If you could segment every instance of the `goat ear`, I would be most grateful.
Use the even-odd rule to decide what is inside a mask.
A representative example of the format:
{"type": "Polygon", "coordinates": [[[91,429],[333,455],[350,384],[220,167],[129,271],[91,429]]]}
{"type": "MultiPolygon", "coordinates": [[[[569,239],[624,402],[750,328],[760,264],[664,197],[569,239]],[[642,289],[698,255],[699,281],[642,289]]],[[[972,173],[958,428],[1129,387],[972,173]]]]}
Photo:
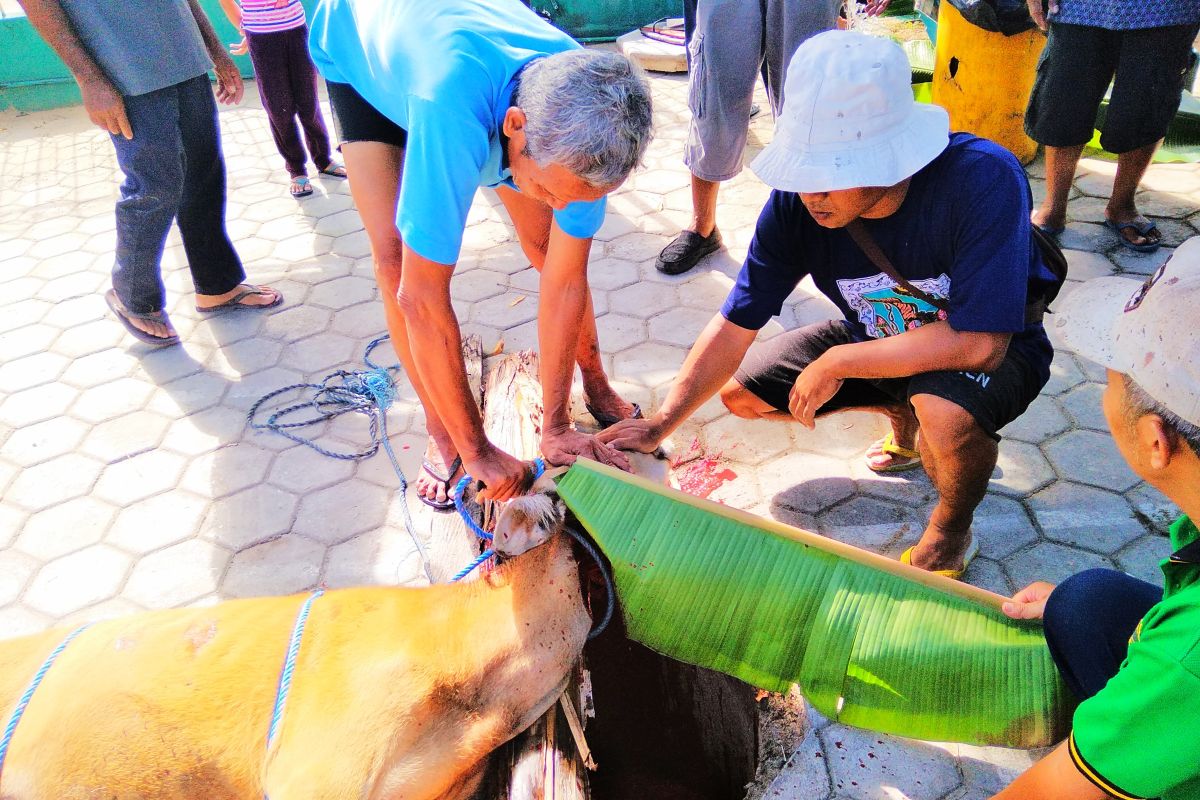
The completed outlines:
{"type": "Polygon", "coordinates": [[[497,553],[510,557],[519,555],[545,542],[562,528],[566,508],[556,497],[548,494],[534,494],[516,498],[506,504],[498,517],[495,529],[493,546],[497,553]]]}

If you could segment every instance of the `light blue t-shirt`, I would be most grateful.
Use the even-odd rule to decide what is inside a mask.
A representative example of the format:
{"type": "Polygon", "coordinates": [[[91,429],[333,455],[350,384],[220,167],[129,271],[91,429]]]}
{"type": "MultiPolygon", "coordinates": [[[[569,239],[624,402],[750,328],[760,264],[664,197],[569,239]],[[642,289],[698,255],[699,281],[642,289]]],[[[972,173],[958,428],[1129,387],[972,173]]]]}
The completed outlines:
{"type": "Polygon", "coordinates": [[[117,2],[90,0],[63,0],[61,5],[83,45],[123,96],[136,96],[165,88],[206,73],[212,64],[195,18],[187,0],[124,0],[117,2]]]}
{"type": "MultiPolygon", "coordinates": [[[[315,63],[326,80],[350,84],[365,100],[408,133],[396,223],[404,242],[422,257],[447,265],[457,262],[469,209],[477,186],[515,185],[502,160],[500,130],[513,93],[513,79],[524,65],[540,57],[581,47],[571,38],[544,21],[517,0],[322,0],[311,20],[310,50],[315,63]]],[[[592,238],[604,219],[605,198],[592,202],[576,202],[553,214],[562,231],[577,238],[592,238]]]]}

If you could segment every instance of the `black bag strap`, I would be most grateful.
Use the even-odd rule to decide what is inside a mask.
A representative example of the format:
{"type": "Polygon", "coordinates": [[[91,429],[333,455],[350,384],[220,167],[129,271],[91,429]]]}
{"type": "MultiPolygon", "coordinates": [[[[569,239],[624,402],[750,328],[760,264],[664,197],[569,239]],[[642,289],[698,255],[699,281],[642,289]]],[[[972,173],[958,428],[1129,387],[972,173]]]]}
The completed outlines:
{"type": "Polygon", "coordinates": [[[949,311],[949,303],[925,292],[914,285],[906,279],[897,271],[888,258],[882,251],[860,220],[856,219],[846,225],[847,232],[857,245],[868,257],[876,267],[880,269],[899,285],[906,289],[910,294],[942,311],[949,311]]]}

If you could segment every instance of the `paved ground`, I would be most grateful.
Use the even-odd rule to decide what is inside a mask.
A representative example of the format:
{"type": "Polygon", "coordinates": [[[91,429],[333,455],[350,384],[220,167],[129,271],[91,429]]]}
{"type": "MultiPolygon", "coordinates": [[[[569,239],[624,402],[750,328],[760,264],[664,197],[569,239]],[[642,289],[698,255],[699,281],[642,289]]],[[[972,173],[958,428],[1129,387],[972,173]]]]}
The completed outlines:
{"type": "MultiPolygon", "coordinates": [[[[359,364],[365,344],[384,329],[365,236],[344,182],[318,179],[316,197],[292,201],[253,92],[242,106],[221,113],[230,177],[228,225],[253,281],[270,282],[287,293],[287,306],[269,315],[243,314],[200,320],[192,309],[181,249],[174,234],[164,260],[172,312],[184,346],[154,352],[132,340],[107,314],[102,298],[112,260],[116,168],[110,143],[78,109],[0,118],[0,614],[0,636],[14,636],[59,623],[249,595],[297,592],[313,586],[417,580],[418,564],[400,526],[395,477],[382,457],[358,464],[324,458],[282,439],[245,430],[245,412],[266,391],[359,364]]],[[[1025,416],[1006,430],[998,469],[976,523],[983,550],[967,578],[1004,594],[1036,578],[1057,580],[1086,567],[1111,564],[1152,581],[1167,549],[1163,526],[1175,511],[1122,465],[1099,411],[1101,371],[1060,351],[1047,389],[1025,416]]],[[[681,77],[656,77],[657,136],[645,169],[612,198],[590,270],[606,361],[631,400],[658,403],[691,342],[720,304],[743,257],[766,191],[748,172],[722,189],[720,222],[728,247],[687,276],[665,279],[653,269],[654,256],[689,217],[688,176],[679,159],[687,125],[686,84],[681,77]]],[[[686,464],[692,484],[716,481],[716,499],[893,555],[917,539],[934,498],[924,475],[887,478],[866,471],[860,454],[883,429],[880,419],[850,413],[823,421],[814,434],[796,425],[744,423],[711,402],[677,438],[676,449],[720,460],[686,464]]],[[[786,798],[982,798],[1030,763],[1029,753],[933,745],[864,733],[816,719],[767,795],[786,798]]],[[[534,345],[537,281],[491,197],[479,194],[452,289],[464,328],[511,349],[534,345]]],[[[1080,174],[1066,236],[1073,280],[1117,273],[1148,274],[1172,251],[1142,257],[1124,250],[1098,223],[1114,165],[1089,160],[1080,174]]],[[[1156,165],[1140,201],[1175,246],[1200,222],[1200,168],[1156,165]]],[[[423,446],[422,422],[409,391],[390,415],[394,443],[410,476],[423,446]]],[[[834,314],[808,283],[797,291],[763,336],[834,314]]],[[[363,425],[339,425],[331,432],[349,447],[366,439],[363,425]]],[[[752,127],[753,150],[771,135],[766,113],[752,127]]]]}

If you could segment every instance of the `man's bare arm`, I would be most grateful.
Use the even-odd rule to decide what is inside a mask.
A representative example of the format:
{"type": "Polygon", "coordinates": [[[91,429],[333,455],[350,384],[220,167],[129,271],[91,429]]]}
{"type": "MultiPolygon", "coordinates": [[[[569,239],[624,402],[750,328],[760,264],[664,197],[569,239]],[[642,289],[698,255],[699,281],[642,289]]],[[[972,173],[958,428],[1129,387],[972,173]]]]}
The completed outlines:
{"type": "Polygon", "coordinates": [[[126,113],[122,96],[104,71],[81,42],[58,0],[19,0],[29,21],[67,66],[79,86],[86,111],[94,124],[114,135],[122,135],[127,139],[133,139],[133,132],[126,113]]]}
{"type": "Polygon", "coordinates": [[[1005,789],[994,796],[993,800],[1108,800],[1109,795],[1085,778],[1071,759],[1066,741],[1021,775],[1005,789]]]}
{"type": "Polygon", "coordinates": [[[216,97],[222,104],[235,104],[240,102],[244,93],[244,85],[239,71],[223,44],[219,39],[209,19],[199,4],[199,0],[188,0],[190,8],[198,26],[207,51],[213,62],[217,81],[216,97]]]}

